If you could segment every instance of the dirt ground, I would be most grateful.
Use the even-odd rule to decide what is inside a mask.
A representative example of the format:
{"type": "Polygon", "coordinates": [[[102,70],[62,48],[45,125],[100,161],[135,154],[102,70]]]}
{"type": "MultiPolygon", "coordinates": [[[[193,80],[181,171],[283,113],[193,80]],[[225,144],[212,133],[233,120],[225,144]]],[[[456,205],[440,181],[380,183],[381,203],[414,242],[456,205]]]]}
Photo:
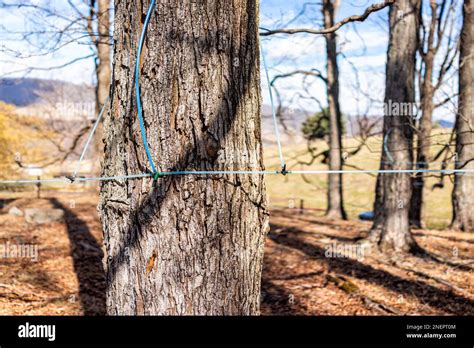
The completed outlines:
{"type": "MultiPolygon", "coordinates": [[[[398,259],[384,257],[373,250],[362,249],[352,242],[368,231],[371,223],[356,221],[330,221],[312,212],[300,214],[298,210],[280,209],[271,211],[271,229],[265,248],[261,311],[263,315],[474,315],[474,235],[449,231],[414,230],[417,243],[428,253],[425,257],[406,256],[398,259]]],[[[59,195],[55,194],[39,200],[2,195],[0,202],[0,245],[37,245],[38,259],[22,257],[0,259],[0,315],[92,315],[104,313],[104,300],[105,282],[102,263],[101,234],[94,195],[69,193],[59,195]],[[5,214],[13,205],[19,208],[45,206],[64,209],[66,222],[41,225],[27,224],[22,218],[5,214]]]]}

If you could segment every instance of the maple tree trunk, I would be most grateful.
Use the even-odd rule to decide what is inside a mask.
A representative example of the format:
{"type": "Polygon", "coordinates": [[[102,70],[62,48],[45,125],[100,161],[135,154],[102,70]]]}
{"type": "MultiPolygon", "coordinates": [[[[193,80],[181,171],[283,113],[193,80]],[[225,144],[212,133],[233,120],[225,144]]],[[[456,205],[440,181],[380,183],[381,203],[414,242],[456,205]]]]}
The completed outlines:
{"type": "MultiPolygon", "coordinates": [[[[390,9],[390,34],[389,47],[387,55],[385,104],[413,103],[415,99],[414,89],[415,62],[417,46],[417,26],[416,21],[418,1],[412,0],[395,2],[390,9]]],[[[393,174],[379,174],[376,186],[375,221],[367,239],[378,246],[382,252],[407,252],[412,250],[417,246],[410,232],[409,213],[411,194],[411,178],[409,173],[395,173],[393,174]]],[[[384,118],[384,133],[389,153],[383,149],[381,160],[381,169],[405,170],[410,169],[413,161],[413,120],[411,115],[396,115],[386,114],[384,118]]]]}
{"type": "MultiPolygon", "coordinates": [[[[460,68],[459,73],[459,102],[455,128],[456,136],[456,153],[457,155],[455,167],[459,169],[474,169],[474,137],[473,94],[473,56],[474,52],[472,47],[474,20],[474,3],[470,0],[464,1],[463,10],[464,20],[461,35],[461,40],[459,64],[460,68]]],[[[469,232],[474,232],[474,177],[464,174],[457,174],[454,179],[454,186],[452,194],[453,218],[451,228],[469,232]]]]}
{"type": "MultiPolygon", "coordinates": [[[[222,175],[177,175],[160,177],[154,185],[152,178],[135,180],[102,182],[101,187],[100,213],[104,231],[106,276],[107,280],[106,304],[108,314],[231,315],[253,315],[259,313],[260,289],[264,240],[268,229],[268,213],[263,174],[246,175],[226,174],[222,175]]],[[[260,119],[261,103],[258,34],[258,0],[219,1],[166,0],[157,2],[149,24],[142,53],[140,84],[143,113],[150,149],[159,171],[194,170],[263,170],[260,119]]],[[[113,82],[111,110],[105,121],[105,157],[103,175],[143,173],[148,165],[138,125],[134,83],[135,55],[149,1],[117,1],[115,11],[113,82]]]]}
{"type": "MultiPolygon", "coordinates": [[[[326,34],[327,68],[327,91],[329,115],[329,154],[328,161],[330,170],[342,170],[342,116],[339,101],[339,76],[337,60],[337,52],[336,33],[326,34]]],[[[329,218],[340,219],[346,219],[346,215],[343,204],[343,183],[342,174],[328,174],[328,205],[326,214],[329,218]]],[[[323,5],[323,12],[325,27],[328,28],[334,26],[334,18],[335,6],[333,0],[324,0],[323,5]]]]}

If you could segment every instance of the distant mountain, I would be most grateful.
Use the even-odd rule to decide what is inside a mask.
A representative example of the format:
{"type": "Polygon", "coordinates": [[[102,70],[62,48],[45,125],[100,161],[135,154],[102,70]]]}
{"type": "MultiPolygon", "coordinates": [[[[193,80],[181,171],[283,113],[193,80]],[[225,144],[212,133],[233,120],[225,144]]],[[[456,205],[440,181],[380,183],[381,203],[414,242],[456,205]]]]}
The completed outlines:
{"type": "Polygon", "coordinates": [[[454,122],[447,120],[439,120],[435,122],[442,128],[454,128],[455,125],[454,122]]]}
{"type": "Polygon", "coordinates": [[[93,87],[85,85],[77,85],[72,83],[56,80],[51,80],[31,78],[2,78],[0,81],[0,101],[20,107],[30,106],[34,104],[48,104],[62,102],[71,102],[75,103],[85,101],[94,101],[94,91],[93,87]]]}
{"type": "Polygon", "coordinates": [[[31,114],[56,118],[60,117],[64,119],[73,118],[93,117],[95,110],[95,94],[94,87],[83,84],[79,85],[63,81],[32,78],[0,78],[0,101],[10,104],[15,105],[20,113],[31,114]]]}

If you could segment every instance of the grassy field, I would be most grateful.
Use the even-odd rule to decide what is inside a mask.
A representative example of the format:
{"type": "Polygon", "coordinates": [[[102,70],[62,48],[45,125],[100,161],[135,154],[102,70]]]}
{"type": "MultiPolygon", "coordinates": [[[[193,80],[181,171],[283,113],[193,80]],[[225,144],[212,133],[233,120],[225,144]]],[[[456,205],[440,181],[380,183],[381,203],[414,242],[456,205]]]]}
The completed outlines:
{"type": "MultiPolygon", "coordinates": [[[[321,209],[320,215],[324,213],[327,199],[326,195],[327,175],[288,175],[284,177],[270,174],[267,178],[267,187],[270,204],[276,206],[299,206],[299,200],[303,199],[305,208],[321,209]]],[[[356,219],[359,213],[373,210],[374,193],[376,174],[345,174],[343,178],[345,207],[350,219],[356,219]]],[[[449,225],[451,217],[451,199],[452,183],[449,177],[444,178],[444,187],[432,189],[433,185],[440,180],[435,177],[428,177],[425,202],[426,206],[426,218],[427,228],[434,229],[443,229],[449,225]]],[[[349,158],[344,169],[379,169],[380,153],[382,142],[382,137],[373,137],[359,153],[349,158]]],[[[320,170],[328,169],[326,165],[316,161],[312,166],[299,165],[298,161],[307,161],[311,158],[307,153],[307,144],[283,144],[285,158],[289,169],[320,170]]],[[[431,154],[435,155],[449,139],[449,130],[444,129],[435,131],[432,139],[431,154]]],[[[276,146],[267,146],[264,149],[265,163],[267,170],[279,169],[279,163],[276,146]]],[[[358,138],[344,139],[344,148],[348,153],[359,144],[358,138]]],[[[430,164],[431,169],[441,169],[441,159],[430,164]]],[[[316,144],[318,152],[327,148],[326,144],[322,141],[316,144]]]]}

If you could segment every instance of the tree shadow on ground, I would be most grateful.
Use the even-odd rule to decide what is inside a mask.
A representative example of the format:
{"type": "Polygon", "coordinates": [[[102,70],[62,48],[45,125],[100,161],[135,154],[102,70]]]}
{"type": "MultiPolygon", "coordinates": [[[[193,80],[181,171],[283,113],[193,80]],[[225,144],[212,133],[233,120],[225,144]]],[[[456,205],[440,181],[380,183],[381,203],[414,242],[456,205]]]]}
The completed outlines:
{"type": "Polygon", "coordinates": [[[14,199],[0,199],[0,210],[2,209],[10,203],[16,200],[14,199]]]}
{"type": "Polygon", "coordinates": [[[339,241],[339,242],[348,243],[356,242],[360,237],[346,237],[334,235],[330,233],[325,233],[317,231],[308,231],[302,230],[297,227],[287,226],[283,226],[272,224],[272,228],[276,230],[272,231],[276,233],[281,232],[288,233],[290,232],[294,234],[303,235],[320,238],[328,238],[339,241]]]}
{"type": "Polygon", "coordinates": [[[263,267],[261,289],[261,313],[264,315],[304,315],[308,313],[308,308],[302,303],[296,301],[292,293],[287,289],[275,283],[275,281],[288,280],[295,279],[299,277],[311,276],[310,274],[298,275],[285,275],[281,277],[275,277],[271,275],[281,274],[276,264],[272,262],[271,258],[265,257],[263,267]]]}
{"type": "Polygon", "coordinates": [[[61,209],[65,212],[65,216],[67,231],[70,242],[71,254],[73,258],[74,268],[79,284],[79,298],[83,311],[84,315],[101,315],[105,314],[105,274],[102,262],[103,253],[99,244],[91,232],[86,222],[81,219],[70,209],[63,205],[60,201],[55,198],[51,198],[50,201],[55,208],[61,209]]]}
{"type": "Polygon", "coordinates": [[[451,291],[440,289],[424,282],[409,280],[400,277],[385,271],[377,269],[352,259],[342,258],[327,258],[325,255],[325,250],[321,247],[300,239],[294,232],[299,230],[293,227],[289,228],[279,225],[271,224],[271,231],[269,235],[270,239],[277,243],[300,251],[310,257],[315,258],[322,262],[326,263],[330,271],[364,280],[377,285],[382,286],[390,290],[406,296],[412,295],[417,298],[420,302],[443,311],[448,314],[457,315],[469,315],[474,313],[474,301],[456,294],[451,291]],[[274,233],[275,230],[283,231],[283,233],[274,233]]]}
{"type": "Polygon", "coordinates": [[[306,308],[300,304],[294,304],[294,298],[291,293],[284,288],[275,284],[270,280],[262,277],[261,294],[261,311],[263,315],[304,315],[306,308]]]}
{"type": "Polygon", "coordinates": [[[474,240],[462,239],[449,236],[433,235],[427,233],[419,232],[412,232],[413,235],[416,236],[428,238],[432,237],[433,238],[443,239],[454,242],[463,243],[467,243],[474,244],[474,240]]]}

